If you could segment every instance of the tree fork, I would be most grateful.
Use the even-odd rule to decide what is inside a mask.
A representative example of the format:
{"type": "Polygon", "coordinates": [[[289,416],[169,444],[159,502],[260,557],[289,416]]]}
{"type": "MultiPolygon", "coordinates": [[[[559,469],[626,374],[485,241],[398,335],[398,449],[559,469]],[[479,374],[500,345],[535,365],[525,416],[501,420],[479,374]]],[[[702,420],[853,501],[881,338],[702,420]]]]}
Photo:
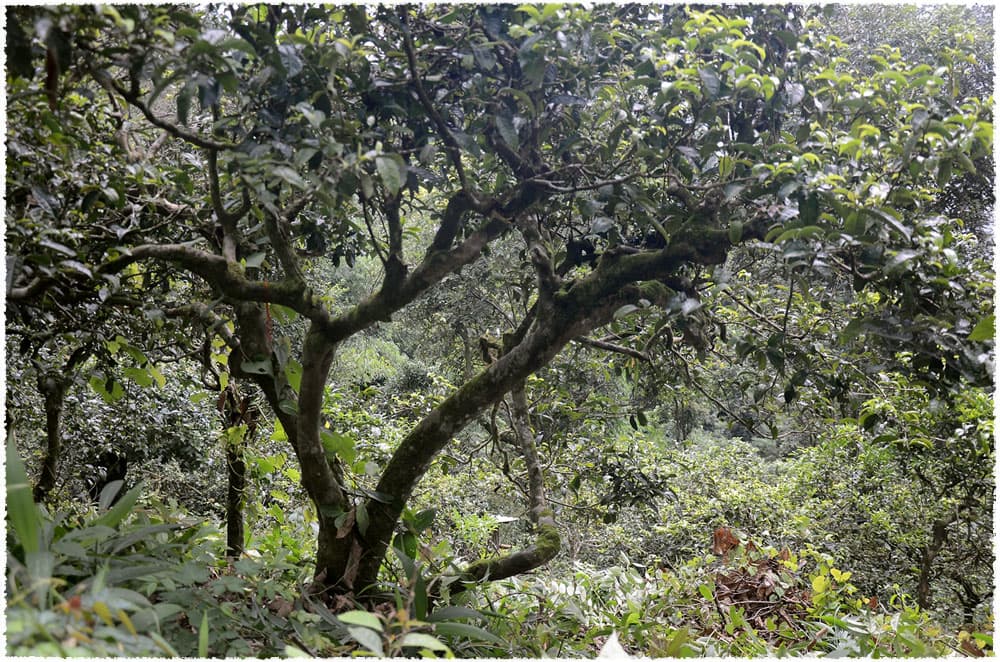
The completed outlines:
{"type": "Polygon", "coordinates": [[[511,392],[511,421],[527,470],[529,489],[529,518],[536,528],[536,540],[534,544],[524,549],[499,558],[477,561],[467,568],[462,579],[464,585],[485,579],[494,580],[506,578],[532,570],[545,564],[556,556],[561,546],[561,540],[552,511],[549,507],[545,494],[543,476],[533,432],[528,417],[528,407],[522,380],[511,392]]]}

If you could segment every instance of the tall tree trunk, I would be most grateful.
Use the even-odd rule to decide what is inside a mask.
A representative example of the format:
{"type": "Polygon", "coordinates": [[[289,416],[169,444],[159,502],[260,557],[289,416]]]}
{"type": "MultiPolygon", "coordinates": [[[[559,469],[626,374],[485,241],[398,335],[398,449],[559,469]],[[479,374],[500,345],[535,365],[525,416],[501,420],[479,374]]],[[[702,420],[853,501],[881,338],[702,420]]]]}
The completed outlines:
{"type": "Polygon", "coordinates": [[[244,511],[247,480],[245,454],[247,443],[256,430],[258,415],[257,409],[250,396],[242,393],[237,382],[233,379],[228,383],[218,402],[218,408],[224,422],[227,486],[226,511],[227,557],[237,558],[243,553],[245,536],[244,511]]]}
{"type": "MultiPolygon", "coordinates": [[[[418,481],[427,471],[436,454],[473,419],[546,363],[572,339],[597,324],[595,320],[562,311],[546,310],[545,314],[539,313],[537,326],[531,326],[521,342],[456,391],[412,429],[403,440],[384,471],[375,490],[385,497],[377,500],[369,498],[367,505],[370,521],[364,534],[360,536],[364,543],[356,585],[362,586],[374,584],[397,522],[418,481]]],[[[615,308],[609,306],[605,312],[608,319],[615,308]]],[[[558,533],[553,546],[558,550],[558,533]]],[[[555,532],[554,526],[545,531],[555,532]]]]}
{"type": "Polygon", "coordinates": [[[44,502],[48,497],[56,482],[62,451],[62,442],[61,425],[66,393],[72,381],[73,373],[90,358],[91,352],[90,346],[85,343],[75,349],[61,369],[51,369],[40,374],[37,383],[38,388],[44,399],[44,407],[46,418],[46,433],[47,445],[38,482],[33,489],[33,497],[36,502],[44,502]]]}
{"type": "Polygon", "coordinates": [[[68,379],[61,371],[51,370],[38,377],[38,388],[44,399],[44,408],[46,419],[46,434],[47,444],[38,481],[33,489],[33,499],[40,503],[46,501],[56,481],[62,450],[61,427],[65,396],[68,386],[68,379]]]}
{"type": "Polygon", "coordinates": [[[948,534],[947,527],[956,518],[953,516],[947,519],[934,521],[932,528],[932,540],[922,549],[917,590],[917,602],[919,607],[925,610],[930,608],[932,600],[931,595],[931,583],[934,562],[947,541],[948,534]]]}
{"type": "Polygon", "coordinates": [[[227,556],[231,558],[238,558],[244,551],[245,530],[244,523],[244,500],[246,484],[246,466],[244,458],[244,451],[245,441],[238,444],[229,443],[226,448],[227,480],[226,524],[227,538],[227,556]]]}

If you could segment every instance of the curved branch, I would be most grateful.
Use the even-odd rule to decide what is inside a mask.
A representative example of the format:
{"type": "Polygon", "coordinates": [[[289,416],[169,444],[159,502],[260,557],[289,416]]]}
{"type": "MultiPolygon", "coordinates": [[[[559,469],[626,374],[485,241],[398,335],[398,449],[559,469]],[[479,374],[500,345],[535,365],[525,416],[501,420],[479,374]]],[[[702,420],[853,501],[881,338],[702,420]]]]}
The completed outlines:
{"type": "Polygon", "coordinates": [[[463,581],[469,584],[486,579],[497,580],[520,574],[544,565],[558,554],[561,544],[553,513],[548,504],[545,493],[542,472],[532,431],[528,418],[528,408],[522,380],[511,392],[511,422],[525,463],[528,476],[529,504],[529,518],[537,529],[536,542],[529,547],[499,558],[479,561],[472,564],[464,571],[463,581]]]}
{"type": "Polygon", "coordinates": [[[218,335],[231,350],[238,350],[241,346],[240,340],[226,325],[226,321],[214,311],[212,306],[199,302],[194,302],[163,310],[166,317],[179,317],[201,321],[205,326],[207,332],[218,335]]]}
{"type": "Polygon", "coordinates": [[[400,22],[402,27],[403,45],[407,60],[410,74],[411,82],[421,104],[429,115],[445,145],[446,150],[455,169],[462,189],[469,195],[477,209],[485,211],[484,207],[476,198],[474,191],[469,182],[462,162],[460,146],[438,110],[434,105],[427,93],[421,80],[417,64],[415,48],[407,17],[407,8],[403,5],[400,9],[400,22]]]}
{"type": "Polygon", "coordinates": [[[190,244],[148,244],[131,248],[128,254],[105,263],[96,270],[97,274],[115,273],[138,261],[146,259],[157,259],[174,263],[201,277],[228,297],[242,301],[256,301],[278,303],[294,310],[310,320],[325,325],[330,323],[328,311],[322,307],[302,280],[290,278],[274,283],[250,280],[244,276],[239,265],[227,261],[224,257],[198,249],[190,244]]]}
{"type": "Polygon", "coordinates": [[[649,362],[650,358],[646,353],[627,347],[604,341],[583,336],[573,339],[577,343],[597,349],[630,356],[645,362],[649,362]]]}
{"type": "Polygon", "coordinates": [[[27,285],[20,287],[14,287],[9,290],[6,298],[11,301],[20,301],[32,298],[43,292],[56,282],[50,278],[34,277],[27,285]]]}
{"type": "Polygon", "coordinates": [[[228,262],[236,262],[237,249],[240,241],[237,222],[249,209],[249,196],[244,194],[241,206],[233,212],[228,212],[222,203],[217,161],[218,157],[218,149],[208,149],[208,173],[210,193],[213,210],[223,230],[222,255],[228,262]]]}
{"type": "MultiPolygon", "coordinates": [[[[378,321],[389,321],[392,314],[415,299],[450,273],[476,260],[489,242],[506,232],[510,227],[510,221],[495,212],[474,232],[461,243],[450,250],[436,250],[433,244],[419,266],[411,272],[396,287],[383,287],[377,292],[337,318],[324,325],[324,332],[329,342],[336,343],[378,321]]],[[[441,236],[443,229],[439,229],[435,244],[441,236]]]]}
{"type": "Polygon", "coordinates": [[[286,276],[286,280],[297,283],[304,287],[305,280],[299,260],[286,233],[288,222],[285,218],[281,218],[269,211],[265,211],[264,216],[265,230],[271,245],[286,276]]]}
{"type": "Polygon", "coordinates": [[[176,126],[157,117],[152,111],[139,97],[137,93],[126,89],[110,78],[106,71],[92,70],[91,74],[97,82],[107,89],[109,93],[114,92],[126,100],[129,104],[138,109],[151,124],[162,129],[171,135],[193,145],[207,149],[226,150],[237,148],[235,144],[208,139],[176,126]]]}

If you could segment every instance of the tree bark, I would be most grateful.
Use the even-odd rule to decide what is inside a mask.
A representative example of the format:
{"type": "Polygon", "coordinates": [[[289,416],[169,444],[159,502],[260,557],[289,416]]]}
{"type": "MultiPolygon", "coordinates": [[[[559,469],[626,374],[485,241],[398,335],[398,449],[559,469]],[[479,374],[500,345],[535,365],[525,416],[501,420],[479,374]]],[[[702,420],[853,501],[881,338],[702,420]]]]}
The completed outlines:
{"type": "Polygon", "coordinates": [[[53,370],[38,376],[38,388],[44,399],[44,408],[46,419],[46,436],[47,444],[38,481],[33,489],[33,499],[39,503],[46,501],[55,484],[62,451],[61,423],[65,396],[68,386],[68,380],[62,372],[53,370]]]}
{"type": "MultiPolygon", "coordinates": [[[[348,545],[362,541],[361,559],[354,585],[360,586],[374,585],[397,522],[417,483],[426,472],[437,453],[472,420],[530,375],[545,365],[573,339],[609,322],[618,308],[643,298],[653,301],[662,301],[670,291],[660,280],[669,279],[683,266],[691,264],[711,265],[723,263],[732,244],[725,233],[702,229],[677,238],[668,248],[647,253],[606,255],[591,274],[555,291],[549,290],[544,269],[540,269],[540,296],[529,327],[514,334],[521,339],[510,350],[447,398],[406,435],[386,467],[376,488],[388,501],[369,499],[366,505],[370,519],[366,532],[357,532],[357,541],[326,537],[339,551],[335,554],[331,551],[323,558],[338,559],[338,564],[353,559],[348,545]]],[[[324,566],[318,563],[317,570],[329,579],[343,575],[347,565],[324,566]]],[[[764,232],[762,228],[747,227],[744,234],[764,232]]]]}
{"type": "Polygon", "coordinates": [[[244,500],[246,484],[246,466],[244,458],[244,443],[237,444],[228,444],[226,450],[227,476],[227,492],[226,515],[227,549],[226,556],[232,558],[239,558],[244,550],[245,531],[244,522],[244,500]]]}
{"type": "Polygon", "coordinates": [[[527,401],[522,380],[511,392],[511,423],[526,466],[529,490],[529,518],[536,528],[536,540],[534,544],[524,549],[499,558],[482,560],[471,564],[466,570],[462,581],[469,583],[486,579],[497,580],[520,574],[542,566],[555,557],[561,547],[561,539],[551,510],[546,499],[541,464],[538,458],[534,432],[529,422],[527,401]]]}
{"type": "Polygon", "coordinates": [[[955,516],[946,519],[934,521],[932,528],[932,540],[922,549],[917,591],[917,602],[919,607],[925,610],[930,608],[932,602],[931,589],[934,562],[946,543],[948,536],[947,527],[954,521],[955,516]]]}
{"type": "Polygon", "coordinates": [[[39,503],[46,501],[55,485],[63,448],[61,428],[65,397],[71,383],[73,374],[92,354],[88,345],[84,344],[73,352],[61,370],[53,369],[39,375],[37,383],[38,388],[44,399],[44,408],[46,416],[46,452],[43,460],[38,482],[33,489],[33,499],[39,503]]]}

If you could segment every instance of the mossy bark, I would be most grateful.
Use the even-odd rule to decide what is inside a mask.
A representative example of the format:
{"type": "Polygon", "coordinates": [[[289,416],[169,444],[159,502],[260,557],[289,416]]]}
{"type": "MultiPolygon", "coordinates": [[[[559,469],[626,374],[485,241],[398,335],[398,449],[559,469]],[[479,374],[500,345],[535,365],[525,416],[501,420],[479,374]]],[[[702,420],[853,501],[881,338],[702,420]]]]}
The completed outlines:
{"type": "Polygon", "coordinates": [[[536,529],[536,539],[534,544],[524,549],[498,558],[481,560],[473,563],[466,569],[462,578],[464,583],[501,579],[530,571],[543,565],[555,557],[561,546],[561,540],[552,510],[548,506],[544,488],[543,475],[537,452],[533,430],[530,425],[524,385],[522,381],[511,393],[511,424],[525,462],[529,488],[529,517],[536,529]]]}

